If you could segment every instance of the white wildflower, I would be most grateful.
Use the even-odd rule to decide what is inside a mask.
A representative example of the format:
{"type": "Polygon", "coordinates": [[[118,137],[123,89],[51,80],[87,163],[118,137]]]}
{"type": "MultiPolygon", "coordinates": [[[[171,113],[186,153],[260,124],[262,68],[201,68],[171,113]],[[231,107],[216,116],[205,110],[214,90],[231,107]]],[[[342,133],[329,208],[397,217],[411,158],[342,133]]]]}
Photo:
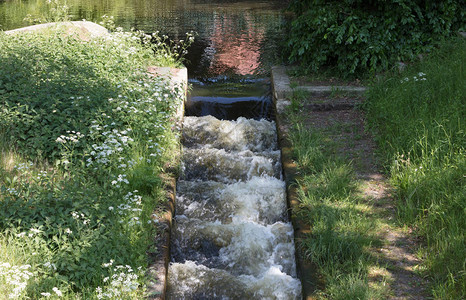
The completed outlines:
{"type": "Polygon", "coordinates": [[[61,297],[63,295],[61,291],[56,287],[55,286],[52,290],[56,293],[58,297],[61,297]]]}

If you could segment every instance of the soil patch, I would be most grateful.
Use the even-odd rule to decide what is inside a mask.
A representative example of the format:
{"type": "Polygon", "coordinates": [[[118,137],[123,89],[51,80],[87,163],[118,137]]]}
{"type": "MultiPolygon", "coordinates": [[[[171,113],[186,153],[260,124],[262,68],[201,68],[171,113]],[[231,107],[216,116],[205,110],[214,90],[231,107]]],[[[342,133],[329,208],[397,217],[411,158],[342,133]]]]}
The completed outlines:
{"type": "Polygon", "coordinates": [[[359,80],[347,81],[335,78],[321,79],[314,79],[309,77],[303,76],[299,76],[301,77],[294,77],[291,81],[291,82],[296,84],[299,86],[362,86],[361,82],[359,80]]]}

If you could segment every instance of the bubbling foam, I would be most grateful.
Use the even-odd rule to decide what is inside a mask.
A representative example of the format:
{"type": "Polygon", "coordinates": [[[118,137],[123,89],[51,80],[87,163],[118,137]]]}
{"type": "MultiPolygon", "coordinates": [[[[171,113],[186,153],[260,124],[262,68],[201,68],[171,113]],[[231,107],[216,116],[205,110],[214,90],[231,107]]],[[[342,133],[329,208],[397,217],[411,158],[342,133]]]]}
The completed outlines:
{"type": "Polygon", "coordinates": [[[212,221],[219,220],[225,223],[231,222],[232,216],[239,217],[245,220],[269,224],[279,221],[285,221],[286,217],[286,205],[285,184],[283,181],[273,177],[253,177],[250,181],[227,184],[210,181],[205,182],[193,181],[179,181],[177,187],[177,200],[176,207],[177,213],[188,217],[212,221]]]}
{"type": "Polygon", "coordinates": [[[185,117],[183,124],[183,142],[185,146],[194,147],[201,147],[207,145],[216,148],[221,148],[227,150],[240,151],[249,150],[257,152],[272,150],[276,150],[277,144],[276,131],[274,122],[264,120],[258,121],[241,117],[234,121],[221,121],[209,115],[204,117],[185,117]]]}
{"type": "Polygon", "coordinates": [[[296,277],[295,252],[292,225],[287,221],[286,187],[281,175],[280,152],[277,147],[275,123],[264,120],[257,121],[240,118],[235,121],[222,121],[210,117],[185,117],[183,137],[185,147],[183,155],[182,173],[177,185],[176,215],[172,229],[172,261],[169,265],[167,299],[299,299],[301,295],[301,283],[296,277]]]}
{"type": "Polygon", "coordinates": [[[192,149],[184,149],[181,180],[212,180],[227,183],[250,180],[253,176],[273,176],[279,178],[281,177],[280,152],[278,151],[255,153],[249,150],[238,152],[228,152],[223,149],[219,149],[207,147],[192,149]]]}

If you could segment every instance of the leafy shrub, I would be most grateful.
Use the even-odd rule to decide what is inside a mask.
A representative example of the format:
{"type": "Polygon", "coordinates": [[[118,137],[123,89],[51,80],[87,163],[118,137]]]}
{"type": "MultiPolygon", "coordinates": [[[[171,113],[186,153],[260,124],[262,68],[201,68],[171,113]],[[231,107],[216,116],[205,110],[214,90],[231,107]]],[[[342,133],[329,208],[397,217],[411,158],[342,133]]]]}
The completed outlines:
{"type": "MultiPolygon", "coordinates": [[[[69,139],[72,134],[81,134],[85,137],[72,145],[74,153],[81,153],[85,147],[90,147],[93,142],[89,137],[95,138],[91,133],[91,122],[107,118],[112,120],[110,130],[120,126],[131,126],[150,127],[148,120],[140,118],[138,114],[130,118],[124,109],[165,111],[171,103],[163,101],[154,101],[154,94],[161,97],[168,92],[153,84],[154,80],[144,76],[148,64],[159,65],[159,61],[154,58],[153,49],[140,43],[140,33],[136,34],[117,32],[107,38],[84,43],[74,38],[64,38],[57,34],[8,36],[2,35],[0,41],[0,128],[6,132],[7,142],[22,149],[22,153],[32,158],[41,157],[54,161],[63,157],[64,152],[70,151],[61,140],[65,135],[69,139]],[[129,98],[135,102],[135,108],[128,104],[129,98]],[[152,84],[147,89],[148,79],[152,84]]],[[[149,118],[155,118],[156,114],[150,114],[149,118]]]]}
{"type": "Polygon", "coordinates": [[[464,2],[459,0],[436,1],[432,0],[425,1],[415,0],[346,0],[342,1],[324,0],[292,0],[288,9],[295,14],[290,26],[289,36],[286,44],[291,62],[298,62],[308,71],[315,71],[324,66],[335,67],[341,75],[356,75],[369,72],[377,72],[388,69],[397,61],[412,61],[420,54],[431,51],[435,44],[444,37],[451,35],[462,26],[465,15],[464,2]]]}

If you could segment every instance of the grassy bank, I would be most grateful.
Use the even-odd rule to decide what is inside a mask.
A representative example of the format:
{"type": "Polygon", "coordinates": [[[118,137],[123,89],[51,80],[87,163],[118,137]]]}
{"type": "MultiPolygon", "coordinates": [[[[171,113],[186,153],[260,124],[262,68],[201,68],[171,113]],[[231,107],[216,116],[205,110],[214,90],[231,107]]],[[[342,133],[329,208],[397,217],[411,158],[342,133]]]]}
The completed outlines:
{"type": "Polygon", "coordinates": [[[305,109],[306,95],[302,93],[296,93],[289,108],[288,117],[291,125],[289,137],[293,147],[293,154],[298,172],[296,180],[298,197],[300,204],[292,213],[309,227],[309,234],[298,242],[300,250],[308,260],[316,265],[321,282],[316,288],[315,296],[320,299],[384,299],[390,293],[388,287],[391,279],[388,275],[384,261],[380,260],[375,250],[383,245],[379,233],[382,228],[392,226],[383,217],[384,213],[377,211],[370,199],[362,192],[364,183],[357,177],[355,166],[341,149],[349,149],[354,141],[341,135],[342,130],[352,132],[353,124],[325,119],[331,125],[323,126],[310,125],[314,118],[322,118],[322,112],[311,113],[305,109]]]}
{"type": "Polygon", "coordinates": [[[458,299],[466,297],[465,235],[466,221],[465,211],[466,199],[465,175],[466,171],[466,137],[465,133],[466,77],[465,65],[466,59],[466,42],[464,38],[447,43],[439,50],[425,58],[422,62],[408,67],[402,74],[389,74],[381,78],[371,87],[368,97],[367,111],[370,125],[376,134],[381,156],[384,158],[392,183],[396,189],[396,197],[400,223],[414,227],[423,241],[418,254],[424,258],[426,272],[433,280],[432,294],[436,299],[458,299]]]}
{"type": "Polygon", "coordinates": [[[445,43],[440,49],[426,57],[421,62],[409,66],[401,73],[390,73],[378,78],[370,88],[363,106],[367,122],[377,143],[376,153],[386,170],[392,191],[381,197],[370,197],[361,192],[369,182],[354,174],[364,172],[364,165],[374,164],[365,153],[355,146],[364,134],[356,131],[354,125],[347,123],[349,114],[316,112],[307,110],[308,96],[301,92],[294,93],[288,113],[291,140],[298,172],[297,182],[300,205],[293,213],[309,226],[309,234],[299,242],[307,258],[315,264],[321,277],[321,284],[316,289],[317,298],[340,299],[383,299],[404,292],[402,284],[421,285],[427,287],[409,289],[410,295],[423,296],[425,292],[437,299],[461,299],[466,297],[465,241],[464,230],[466,223],[464,208],[466,204],[465,174],[466,168],[464,119],[466,99],[465,82],[466,43],[463,38],[445,43]],[[408,257],[414,258],[407,269],[403,261],[408,257]],[[416,249],[417,259],[410,254],[416,249]],[[421,281],[419,275],[428,279],[421,281]]]}
{"type": "Polygon", "coordinates": [[[29,34],[10,36],[0,33],[0,295],[21,299],[57,298],[84,299],[140,299],[144,293],[145,274],[148,263],[146,251],[157,251],[151,248],[155,234],[154,214],[165,199],[163,184],[159,176],[173,160],[177,149],[177,138],[172,131],[174,111],[184,94],[180,87],[173,90],[161,79],[150,77],[146,74],[146,66],[158,64],[152,49],[141,44],[140,38],[128,33],[116,32],[109,37],[86,42],[63,35],[60,31],[52,30],[41,35],[29,34]]]}

